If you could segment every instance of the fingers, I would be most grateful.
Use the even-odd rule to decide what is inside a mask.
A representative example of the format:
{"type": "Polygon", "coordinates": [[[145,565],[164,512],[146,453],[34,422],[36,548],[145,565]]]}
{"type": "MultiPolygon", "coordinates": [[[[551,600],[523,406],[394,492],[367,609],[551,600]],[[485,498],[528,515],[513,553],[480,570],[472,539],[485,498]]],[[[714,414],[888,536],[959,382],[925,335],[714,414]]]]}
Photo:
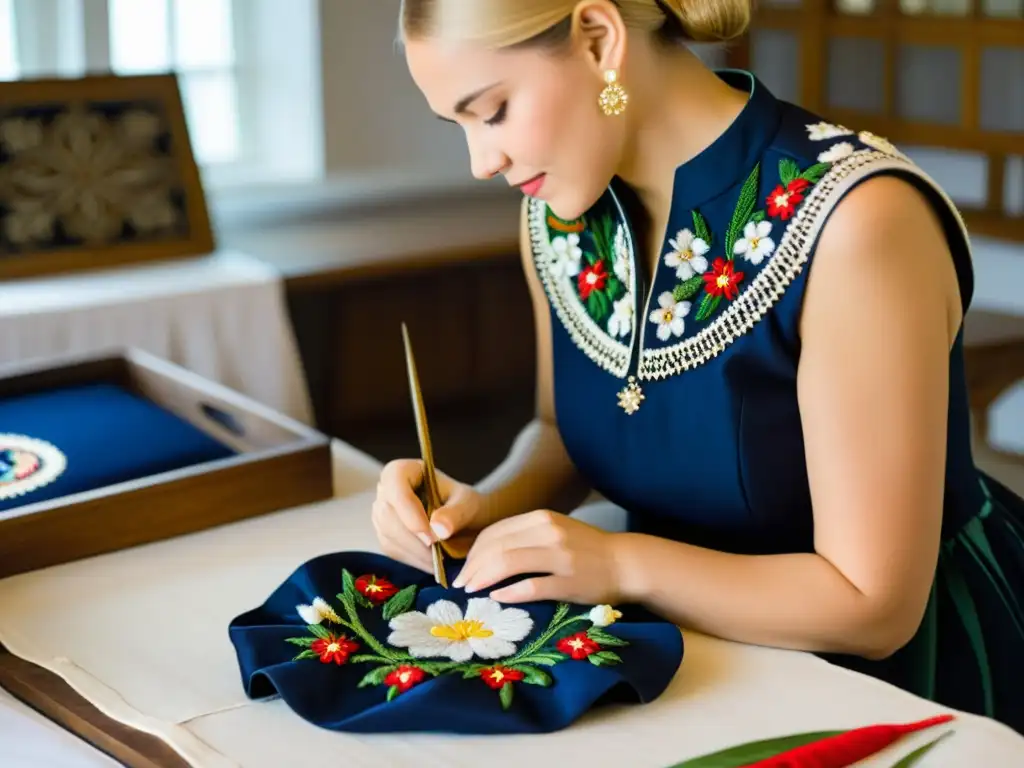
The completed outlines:
{"type": "Polygon", "coordinates": [[[423,478],[422,463],[415,460],[398,460],[387,463],[382,471],[378,489],[378,498],[386,502],[404,527],[419,538],[423,545],[429,546],[434,539],[430,532],[427,516],[422,504],[415,491],[420,485],[423,478]]]}
{"type": "Polygon", "coordinates": [[[564,569],[555,561],[559,559],[558,553],[547,547],[524,546],[505,550],[492,557],[478,558],[468,574],[465,567],[459,575],[459,579],[464,579],[466,593],[483,590],[514,576],[530,573],[543,573],[560,574],[564,569]]]}
{"type": "Polygon", "coordinates": [[[427,572],[432,572],[433,568],[431,550],[415,534],[406,527],[394,509],[386,500],[379,499],[373,504],[372,519],[382,551],[387,556],[427,572]]]}
{"type": "Polygon", "coordinates": [[[516,583],[490,593],[491,599],[506,604],[558,599],[564,599],[565,595],[571,592],[571,579],[560,576],[545,576],[522,580],[516,583]]]}
{"type": "Polygon", "coordinates": [[[506,519],[487,528],[481,533],[472,547],[464,565],[453,584],[456,588],[465,587],[469,592],[484,589],[509,577],[523,573],[534,572],[565,573],[571,564],[564,561],[569,554],[565,547],[566,534],[556,514],[548,511],[538,511],[506,519]]]}

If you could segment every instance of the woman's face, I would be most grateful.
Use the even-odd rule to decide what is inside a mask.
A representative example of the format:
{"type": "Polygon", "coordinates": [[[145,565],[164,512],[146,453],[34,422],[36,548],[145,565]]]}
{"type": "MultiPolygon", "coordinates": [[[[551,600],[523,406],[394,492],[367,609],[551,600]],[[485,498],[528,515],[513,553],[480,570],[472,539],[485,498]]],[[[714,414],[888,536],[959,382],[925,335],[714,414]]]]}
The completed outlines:
{"type": "Polygon", "coordinates": [[[405,49],[411,75],[433,111],[441,118],[461,126],[466,135],[473,175],[482,180],[501,173],[511,186],[520,187],[524,193],[544,200],[558,217],[576,219],[596,202],[608,185],[621,159],[625,137],[624,116],[606,117],[599,108],[598,97],[604,86],[601,71],[587,51],[555,53],[534,49],[487,50],[481,47],[445,45],[432,41],[407,41],[405,49]]]}

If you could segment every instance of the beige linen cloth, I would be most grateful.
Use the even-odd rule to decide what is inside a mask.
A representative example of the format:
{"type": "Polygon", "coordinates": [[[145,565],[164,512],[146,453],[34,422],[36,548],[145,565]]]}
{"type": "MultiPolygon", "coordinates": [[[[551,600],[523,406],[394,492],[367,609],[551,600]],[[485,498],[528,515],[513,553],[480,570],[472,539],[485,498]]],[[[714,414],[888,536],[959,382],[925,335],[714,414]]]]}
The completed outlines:
{"type": "MultiPolygon", "coordinates": [[[[871,679],[832,666],[808,654],[727,643],[687,632],[684,661],[668,690],[653,704],[597,709],[566,730],[548,735],[496,736],[349,734],[321,730],[297,718],[280,700],[252,702],[245,697],[226,627],[234,616],[257,605],[304,560],[332,551],[377,549],[369,515],[379,465],[342,444],[337,443],[336,499],[172,540],[0,580],[0,640],[14,653],[55,672],[110,717],[161,737],[196,768],[291,768],[330,765],[417,768],[560,766],[581,757],[589,767],[663,768],[687,758],[750,740],[810,730],[839,729],[874,723],[910,721],[938,714],[944,709],[871,679]]],[[[963,715],[950,726],[910,738],[864,766],[887,766],[943,730],[955,730],[919,767],[1024,766],[1024,738],[985,718],[963,715]]]]}

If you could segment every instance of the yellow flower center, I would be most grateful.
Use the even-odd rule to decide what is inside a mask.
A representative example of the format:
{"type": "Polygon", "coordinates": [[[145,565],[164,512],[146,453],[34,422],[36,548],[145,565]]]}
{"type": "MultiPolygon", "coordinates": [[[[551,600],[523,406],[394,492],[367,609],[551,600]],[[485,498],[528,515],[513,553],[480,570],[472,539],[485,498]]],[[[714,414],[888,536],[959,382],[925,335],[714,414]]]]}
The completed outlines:
{"type": "Polygon", "coordinates": [[[722,288],[728,287],[730,283],[730,279],[728,275],[722,273],[717,279],[717,285],[722,288]]]}
{"type": "Polygon", "coordinates": [[[500,670],[495,670],[490,675],[491,679],[497,682],[503,680],[504,676],[503,672],[500,670]]]}
{"type": "Polygon", "coordinates": [[[750,238],[749,243],[750,249],[757,249],[760,238],[755,236],[755,237],[750,238]]]}
{"type": "Polygon", "coordinates": [[[399,678],[400,682],[404,683],[408,681],[411,677],[411,673],[407,671],[403,671],[405,672],[400,673],[399,678]]]}
{"type": "Polygon", "coordinates": [[[336,643],[330,643],[327,647],[327,651],[332,653],[340,651],[340,644],[335,642],[336,643]]]}
{"type": "Polygon", "coordinates": [[[782,207],[788,205],[789,199],[789,192],[784,192],[778,195],[777,195],[775,199],[776,205],[782,207]]]}
{"type": "Polygon", "coordinates": [[[688,248],[680,252],[681,258],[685,261],[690,261],[694,256],[693,250],[688,248]]]}
{"type": "Polygon", "coordinates": [[[493,636],[493,632],[485,627],[482,622],[474,620],[461,620],[450,625],[439,625],[431,628],[431,635],[455,642],[459,642],[474,638],[487,638],[493,636]]]}
{"type": "Polygon", "coordinates": [[[667,308],[662,310],[662,323],[670,323],[673,319],[673,309],[667,308]]]}
{"type": "Polygon", "coordinates": [[[574,639],[569,642],[569,644],[574,650],[578,650],[583,648],[584,644],[582,640],[578,639],[574,639]]]}
{"type": "Polygon", "coordinates": [[[383,589],[377,584],[373,583],[371,584],[367,584],[365,588],[367,592],[379,592],[383,589]]]}

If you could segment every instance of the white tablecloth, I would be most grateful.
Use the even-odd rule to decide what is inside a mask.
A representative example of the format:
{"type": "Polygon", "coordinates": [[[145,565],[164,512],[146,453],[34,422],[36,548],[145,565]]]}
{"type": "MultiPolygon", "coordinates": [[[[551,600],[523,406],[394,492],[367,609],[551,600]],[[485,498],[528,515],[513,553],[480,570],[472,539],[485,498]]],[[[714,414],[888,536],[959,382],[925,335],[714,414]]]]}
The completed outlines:
{"type": "MultiPolygon", "coordinates": [[[[376,549],[369,517],[377,466],[372,460],[337,443],[337,499],[167,541],[0,580],[0,641],[16,654],[56,672],[111,717],[159,735],[199,768],[273,768],[321,765],[423,768],[561,766],[581,758],[589,768],[663,768],[686,758],[756,739],[799,732],[922,719],[946,710],[875,680],[832,666],[809,654],[728,643],[687,632],[684,662],[669,689],[652,705],[598,709],[565,731],[539,736],[351,735],[320,730],[296,717],[280,700],[253,703],[245,698],[226,628],[232,617],[259,604],[301,561],[329,551],[376,549]]],[[[883,767],[947,729],[955,732],[919,764],[920,768],[1024,767],[1024,737],[980,716],[959,715],[952,725],[919,734],[863,765],[883,767]]]]}
{"type": "Polygon", "coordinates": [[[240,252],[224,251],[203,257],[70,275],[0,282],[0,365],[68,353],[88,353],[112,347],[134,346],[182,366],[210,380],[221,383],[303,423],[313,422],[309,396],[284,298],[283,283],[272,267],[240,252]]]}

